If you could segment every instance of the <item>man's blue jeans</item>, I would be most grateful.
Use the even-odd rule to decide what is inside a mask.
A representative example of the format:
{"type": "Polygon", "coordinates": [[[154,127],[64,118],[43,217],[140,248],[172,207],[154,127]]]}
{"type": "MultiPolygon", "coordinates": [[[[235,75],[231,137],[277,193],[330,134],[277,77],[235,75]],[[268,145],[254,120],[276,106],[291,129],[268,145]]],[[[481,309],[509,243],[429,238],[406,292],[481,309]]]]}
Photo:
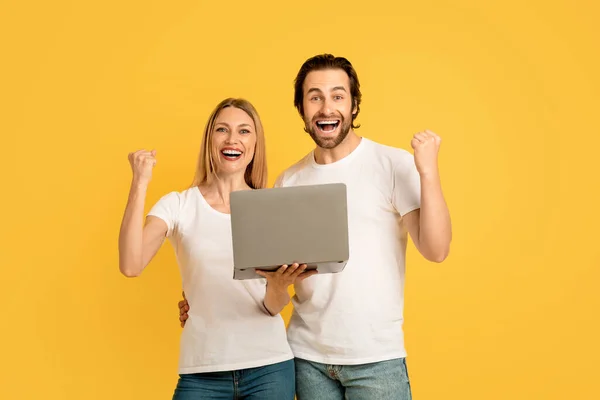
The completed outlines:
{"type": "Polygon", "coordinates": [[[405,358],[359,365],[331,365],[318,363],[296,358],[296,387],[298,400],[411,400],[412,396],[405,358]]]}

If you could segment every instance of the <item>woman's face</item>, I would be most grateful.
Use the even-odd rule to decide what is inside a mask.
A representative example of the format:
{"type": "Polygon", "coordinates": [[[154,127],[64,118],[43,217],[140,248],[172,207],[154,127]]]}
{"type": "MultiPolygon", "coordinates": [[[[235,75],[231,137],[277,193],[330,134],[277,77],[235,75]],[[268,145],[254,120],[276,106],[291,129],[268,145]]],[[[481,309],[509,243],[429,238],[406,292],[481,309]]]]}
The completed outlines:
{"type": "Polygon", "coordinates": [[[212,134],[212,149],[216,172],[219,175],[244,174],[254,155],[257,138],[255,126],[252,118],[244,111],[238,108],[232,107],[227,107],[220,111],[215,121],[212,134]]]}

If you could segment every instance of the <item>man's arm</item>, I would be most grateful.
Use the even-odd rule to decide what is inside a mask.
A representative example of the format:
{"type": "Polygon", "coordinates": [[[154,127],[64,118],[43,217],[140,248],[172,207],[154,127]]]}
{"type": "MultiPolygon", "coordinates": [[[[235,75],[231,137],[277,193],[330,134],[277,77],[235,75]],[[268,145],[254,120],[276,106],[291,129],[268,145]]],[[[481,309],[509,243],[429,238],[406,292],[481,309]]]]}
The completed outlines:
{"type": "Polygon", "coordinates": [[[445,260],[449,253],[452,236],[451,220],[448,208],[443,195],[438,167],[438,154],[441,138],[429,130],[416,135],[410,143],[415,152],[415,163],[420,179],[421,208],[410,212],[403,216],[403,221],[417,249],[427,260],[440,263],[445,260]]]}

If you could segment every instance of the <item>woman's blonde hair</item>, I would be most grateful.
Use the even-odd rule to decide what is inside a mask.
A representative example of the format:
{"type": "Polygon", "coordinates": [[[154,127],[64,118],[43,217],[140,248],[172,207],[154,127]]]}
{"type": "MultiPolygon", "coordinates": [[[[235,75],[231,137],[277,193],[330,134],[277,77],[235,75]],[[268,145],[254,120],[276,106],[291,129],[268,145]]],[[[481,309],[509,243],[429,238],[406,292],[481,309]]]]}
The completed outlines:
{"type": "Polygon", "coordinates": [[[245,173],[245,181],[252,189],[261,189],[266,187],[267,183],[266,147],[263,127],[259,116],[255,108],[249,101],[239,98],[227,98],[218,104],[211,114],[206,124],[195,175],[192,185],[192,187],[207,183],[212,183],[216,176],[215,165],[215,160],[213,159],[212,144],[213,134],[215,122],[220,112],[227,107],[235,107],[247,113],[253,120],[256,132],[256,143],[254,153],[252,160],[247,167],[245,173]]]}

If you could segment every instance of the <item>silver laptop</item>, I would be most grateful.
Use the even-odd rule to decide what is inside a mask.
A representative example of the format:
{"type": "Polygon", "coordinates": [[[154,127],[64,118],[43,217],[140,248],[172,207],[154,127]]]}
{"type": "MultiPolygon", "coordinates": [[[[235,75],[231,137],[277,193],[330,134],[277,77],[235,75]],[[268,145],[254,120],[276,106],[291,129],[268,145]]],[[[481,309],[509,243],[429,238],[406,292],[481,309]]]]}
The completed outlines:
{"type": "Polygon", "coordinates": [[[290,265],[295,262],[307,265],[307,270],[316,269],[321,273],[337,273],[343,270],[349,258],[347,200],[346,184],[336,183],[240,191],[231,193],[230,201],[234,267],[233,278],[239,280],[261,278],[254,269],[273,271],[285,264],[290,265]]]}

